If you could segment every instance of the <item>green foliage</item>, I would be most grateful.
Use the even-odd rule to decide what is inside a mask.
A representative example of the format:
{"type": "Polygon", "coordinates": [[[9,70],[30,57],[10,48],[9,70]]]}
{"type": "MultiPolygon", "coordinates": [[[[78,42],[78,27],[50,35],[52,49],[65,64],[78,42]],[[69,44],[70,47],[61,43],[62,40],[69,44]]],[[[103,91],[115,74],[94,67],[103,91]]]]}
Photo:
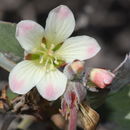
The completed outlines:
{"type": "Polygon", "coordinates": [[[22,48],[15,37],[16,25],[17,24],[15,24],[4,22],[1,21],[0,24],[0,66],[6,70],[8,71],[12,71],[10,70],[14,67],[15,63],[19,62],[23,57],[23,50],[22,48]]]}
{"type": "Polygon", "coordinates": [[[7,95],[9,99],[10,100],[11,100],[18,96],[19,95],[14,93],[9,89],[8,88],[7,95]]]}
{"type": "Polygon", "coordinates": [[[87,98],[86,96],[87,101],[90,105],[91,107],[95,109],[102,105],[105,101],[108,95],[109,91],[109,89],[102,89],[101,91],[101,89],[97,92],[95,92],[87,91],[87,98]]]}
{"type": "MultiPolygon", "coordinates": [[[[128,87],[125,87],[120,91],[114,94],[107,98],[106,103],[106,104],[108,107],[108,108],[110,111],[109,115],[107,115],[108,121],[110,121],[116,124],[118,128],[119,129],[114,129],[117,130],[129,130],[130,128],[130,116],[128,115],[130,112],[130,86],[126,86],[128,87]]],[[[107,111],[106,112],[107,114],[107,111]]]]}
{"type": "Polygon", "coordinates": [[[9,53],[9,55],[23,57],[23,50],[15,37],[16,24],[9,23],[5,22],[0,22],[0,52],[5,53],[8,55],[9,53]]]}

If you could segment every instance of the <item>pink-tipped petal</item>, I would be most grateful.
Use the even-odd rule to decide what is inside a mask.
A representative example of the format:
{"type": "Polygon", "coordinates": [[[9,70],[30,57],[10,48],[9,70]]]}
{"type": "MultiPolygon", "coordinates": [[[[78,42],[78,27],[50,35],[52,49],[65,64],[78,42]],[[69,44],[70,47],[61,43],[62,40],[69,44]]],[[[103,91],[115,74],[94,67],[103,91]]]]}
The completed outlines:
{"type": "Polygon", "coordinates": [[[100,47],[96,40],[95,39],[88,36],[78,36],[76,37],[72,37],[66,40],[61,47],[56,53],[65,59],[67,63],[70,63],[74,61],[75,60],[82,60],[80,61],[88,59],[94,56],[100,51],[100,47]]]}
{"type": "Polygon", "coordinates": [[[75,25],[75,20],[72,12],[68,7],[64,5],[61,5],[52,10],[50,12],[47,19],[46,24],[45,30],[46,38],[48,41],[53,43],[54,44],[62,43],[63,41],[71,35],[74,29],[75,25]]]}
{"type": "Polygon", "coordinates": [[[20,22],[19,22],[16,27],[16,37],[20,44],[26,51],[30,51],[39,45],[42,41],[42,39],[44,35],[44,30],[42,26],[35,22],[30,20],[24,20],[20,22]]]}
{"type": "Polygon", "coordinates": [[[24,94],[31,90],[41,79],[42,78],[44,73],[43,68],[43,67],[35,65],[32,61],[25,61],[27,60],[23,61],[16,65],[10,73],[9,78],[9,85],[11,90],[16,93],[20,94],[24,94]]]}
{"type": "Polygon", "coordinates": [[[55,100],[61,96],[64,92],[66,88],[67,80],[66,76],[61,72],[58,70],[54,70],[56,71],[51,71],[45,74],[41,81],[37,84],[37,88],[41,96],[49,101],[55,100]]]}

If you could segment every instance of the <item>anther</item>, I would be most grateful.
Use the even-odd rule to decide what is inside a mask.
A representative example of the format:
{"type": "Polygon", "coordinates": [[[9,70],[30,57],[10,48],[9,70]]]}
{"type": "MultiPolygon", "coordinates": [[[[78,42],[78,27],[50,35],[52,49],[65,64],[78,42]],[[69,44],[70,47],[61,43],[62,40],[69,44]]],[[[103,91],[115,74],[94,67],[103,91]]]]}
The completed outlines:
{"type": "Polygon", "coordinates": [[[40,64],[43,63],[44,56],[41,56],[40,59],[40,63],[39,61],[40,64]]]}
{"type": "Polygon", "coordinates": [[[44,49],[46,49],[46,45],[43,43],[41,43],[41,47],[44,49]]]}
{"type": "Polygon", "coordinates": [[[60,63],[56,60],[54,60],[54,63],[57,65],[60,63]]]}
{"type": "Polygon", "coordinates": [[[47,68],[47,67],[49,60],[48,58],[45,63],[45,68],[47,68]]]}

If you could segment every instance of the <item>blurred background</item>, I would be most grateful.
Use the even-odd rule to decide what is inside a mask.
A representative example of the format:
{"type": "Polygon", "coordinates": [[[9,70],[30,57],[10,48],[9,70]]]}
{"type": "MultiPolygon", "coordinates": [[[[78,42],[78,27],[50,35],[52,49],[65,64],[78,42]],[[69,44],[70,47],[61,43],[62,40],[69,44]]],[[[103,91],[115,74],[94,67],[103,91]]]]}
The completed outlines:
{"type": "MultiPolygon", "coordinates": [[[[27,19],[34,20],[41,24],[41,25],[45,27],[45,22],[49,11],[59,5],[64,4],[68,6],[73,12],[76,20],[76,25],[75,32],[71,35],[88,35],[93,37],[97,39],[99,43],[102,48],[101,52],[96,56],[93,58],[89,60],[87,60],[87,66],[100,67],[109,69],[113,70],[124,58],[127,53],[129,53],[130,47],[130,0],[0,0],[0,20],[3,21],[11,22],[16,23],[20,21],[20,20],[27,19]]],[[[108,109],[105,104],[99,111],[102,115],[102,120],[104,125],[99,126],[98,130],[110,130],[115,127],[115,130],[119,130],[119,129],[116,124],[107,122],[107,118],[106,113],[109,114],[107,110],[108,109]]],[[[1,68],[0,69],[0,81],[7,81],[8,79],[8,72],[7,72],[1,68]]],[[[125,130],[130,129],[130,128],[124,127],[125,128],[121,130],[125,130]]],[[[39,129],[36,130],[40,130],[40,127],[39,129]]]]}

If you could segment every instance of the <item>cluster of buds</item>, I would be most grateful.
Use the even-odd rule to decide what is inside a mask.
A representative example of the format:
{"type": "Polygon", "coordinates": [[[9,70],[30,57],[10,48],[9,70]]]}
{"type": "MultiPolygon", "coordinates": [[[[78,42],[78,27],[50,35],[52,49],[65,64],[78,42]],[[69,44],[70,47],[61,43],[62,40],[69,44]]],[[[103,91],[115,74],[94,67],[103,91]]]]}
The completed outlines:
{"type": "Polygon", "coordinates": [[[85,74],[82,72],[85,72],[85,69],[84,62],[78,61],[76,61],[71,64],[67,65],[64,70],[64,72],[68,78],[69,80],[67,87],[67,90],[66,90],[62,99],[61,108],[60,113],[64,116],[66,120],[69,120],[68,129],[69,130],[75,130],[76,128],[78,117],[81,124],[80,124],[83,128],[88,130],[92,130],[96,129],[97,124],[99,120],[99,115],[96,111],[91,108],[89,103],[86,101],[87,89],[88,87],[92,87],[103,89],[107,87],[107,86],[111,84],[115,76],[114,74],[107,70],[98,68],[91,69],[88,74],[87,73],[85,74]],[[84,84],[84,79],[81,77],[85,77],[87,83],[84,84]],[[88,84],[91,82],[92,86],[88,84]],[[82,80],[77,80],[77,78],[81,79],[82,80]],[[88,76],[89,77],[85,76],[88,75],[88,76]]]}
{"type": "MultiPolygon", "coordinates": [[[[90,70],[88,74],[87,75],[87,71],[86,74],[84,74],[85,70],[85,63],[82,61],[77,61],[73,62],[73,63],[66,66],[64,70],[65,75],[66,75],[69,80],[75,80],[77,79],[82,80],[82,77],[86,77],[84,79],[87,84],[88,84],[87,80],[88,81],[92,82],[90,83],[94,85],[91,86],[91,85],[88,87],[97,87],[102,89],[107,87],[107,86],[111,84],[115,76],[113,73],[108,70],[99,68],[94,68],[90,70]]],[[[86,86],[86,83],[85,84],[86,86]]]]}

